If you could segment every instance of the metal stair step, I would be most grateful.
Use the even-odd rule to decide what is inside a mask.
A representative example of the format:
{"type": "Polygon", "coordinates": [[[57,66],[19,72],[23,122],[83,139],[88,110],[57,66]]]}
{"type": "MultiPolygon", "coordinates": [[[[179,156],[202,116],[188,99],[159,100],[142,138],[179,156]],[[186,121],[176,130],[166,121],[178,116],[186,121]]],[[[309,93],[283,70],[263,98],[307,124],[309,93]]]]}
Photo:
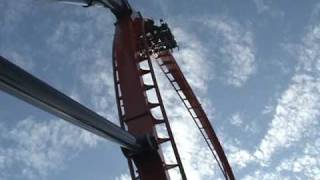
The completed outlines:
{"type": "Polygon", "coordinates": [[[166,171],[167,170],[178,167],[180,165],[176,164],[166,164],[165,167],[166,171]]]}
{"type": "Polygon", "coordinates": [[[157,140],[158,144],[160,144],[170,141],[170,138],[158,138],[157,140]]]}

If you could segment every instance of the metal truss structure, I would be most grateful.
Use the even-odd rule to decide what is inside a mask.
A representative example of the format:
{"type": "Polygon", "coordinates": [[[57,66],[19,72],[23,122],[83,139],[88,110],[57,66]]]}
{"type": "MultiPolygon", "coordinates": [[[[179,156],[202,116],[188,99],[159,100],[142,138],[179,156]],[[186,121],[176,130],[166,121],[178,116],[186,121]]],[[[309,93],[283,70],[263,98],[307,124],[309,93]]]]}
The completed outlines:
{"type": "Polygon", "coordinates": [[[166,23],[162,22],[160,26],[155,25],[153,20],[144,18],[139,12],[134,11],[126,0],[55,0],[58,1],[85,6],[99,5],[110,9],[117,19],[115,26],[115,33],[113,45],[113,61],[114,83],[120,123],[121,128],[91,110],[78,103],[52,87],[0,56],[0,89],[27,102],[97,135],[119,144],[122,148],[124,154],[127,158],[131,176],[133,180],[169,180],[169,170],[176,170],[181,175],[181,179],[186,180],[187,174],[184,169],[169,121],[162,99],[152,64],[158,64],[160,68],[187,109],[213,155],[212,160],[216,161],[222,173],[226,180],[234,180],[235,178],[221,145],[206,114],[179,67],[171,52],[177,45],[171,32],[166,23]],[[175,158],[175,164],[170,164],[165,161],[162,149],[163,144],[169,144],[175,158]],[[150,102],[148,94],[152,90],[158,102],[150,102]],[[161,137],[157,131],[159,126],[165,129],[166,137],[161,137]],[[147,75],[151,81],[148,85],[144,80],[147,75]],[[157,109],[158,117],[152,112],[157,109]]]}

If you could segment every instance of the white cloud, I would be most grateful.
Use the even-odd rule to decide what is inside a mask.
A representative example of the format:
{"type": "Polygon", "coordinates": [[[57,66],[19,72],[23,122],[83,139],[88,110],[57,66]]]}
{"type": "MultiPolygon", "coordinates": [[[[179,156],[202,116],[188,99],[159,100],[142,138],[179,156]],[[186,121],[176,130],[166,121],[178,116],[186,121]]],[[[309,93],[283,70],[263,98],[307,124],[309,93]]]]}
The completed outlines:
{"type": "Polygon", "coordinates": [[[313,126],[316,119],[319,115],[320,101],[320,90],[319,81],[309,76],[305,75],[296,75],[293,79],[293,83],[289,87],[284,93],[279,101],[275,111],[274,117],[270,125],[270,129],[268,131],[266,135],[261,142],[258,149],[255,153],[258,159],[265,161],[270,160],[271,156],[275,152],[280,148],[288,148],[291,144],[301,140],[305,131],[308,131],[309,127],[313,126]]]}
{"type": "Polygon", "coordinates": [[[120,175],[120,176],[115,178],[115,180],[132,180],[131,176],[128,174],[124,174],[120,175]]]}
{"type": "Polygon", "coordinates": [[[315,125],[320,114],[319,107],[320,109],[320,60],[319,62],[320,54],[319,52],[320,46],[317,42],[319,41],[320,37],[319,25],[318,25],[311,28],[304,39],[304,42],[300,49],[299,63],[296,69],[297,73],[293,76],[292,81],[287,90],[283,93],[281,98],[278,100],[278,104],[275,109],[275,113],[269,129],[260,144],[257,151],[254,153],[257,158],[262,161],[261,163],[267,162],[276,151],[282,148],[289,148],[292,144],[301,140],[311,127],[315,125]]]}
{"type": "Polygon", "coordinates": [[[37,121],[32,118],[28,118],[21,121],[15,126],[11,128],[2,128],[0,135],[0,140],[10,142],[10,146],[2,147],[0,149],[0,177],[7,178],[13,176],[26,176],[26,179],[34,179],[45,178],[48,174],[50,172],[63,168],[65,160],[73,157],[80,151],[85,148],[91,147],[95,147],[99,138],[87,132],[60,120],[42,121],[37,121]],[[7,171],[13,168],[16,175],[7,173],[7,171]]]}
{"type": "Polygon", "coordinates": [[[274,113],[274,107],[271,105],[266,105],[262,111],[262,114],[265,114],[263,115],[267,114],[274,113]]]}
{"type": "Polygon", "coordinates": [[[214,74],[212,66],[213,66],[213,63],[207,60],[208,49],[191,33],[187,32],[187,31],[180,28],[174,28],[172,33],[176,35],[176,39],[180,42],[179,43],[182,48],[174,53],[174,55],[177,61],[185,75],[191,85],[197,92],[201,93],[205,93],[207,89],[208,85],[207,86],[208,80],[213,78],[214,74]]]}
{"type": "Polygon", "coordinates": [[[257,126],[256,122],[253,121],[249,122],[244,118],[244,114],[239,112],[235,112],[237,113],[231,114],[231,117],[229,119],[230,124],[233,126],[238,128],[245,133],[249,132],[250,133],[257,133],[257,126]]]}
{"type": "Polygon", "coordinates": [[[221,58],[223,62],[228,65],[228,69],[226,71],[225,76],[226,83],[236,87],[241,87],[247,80],[248,82],[249,77],[255,73],[257,66],[255,61],[254,38],[252,33],[249,28],[234,21],[230,19],[226,18],[209,18],[202,22],[210,29],[208,30],[213,32],[211,33],[216,33],[215,36],[218,35],[222,36],[222,44],[218,47],[221,54],[221,58]]]}
{"type": "Polygon", "coordinates": [[[225,143],[224,149],[228,152],[228,159],[234,171],[235,170],[239,170],[246,167],[248,163],[253,162],[254,158],[252,155],[252,153],[246,150],[242,149],[238,147],[240,142],[239,140],[235,138],[232,142],[229,142],[225,143]]]}
{"type": "Polygon", "coordinates": [[[266,171],[256,170],[253,174],[247,175],[242,179],[245,180],[254,180],[258,179],[265,180],[279,180],[277,179],[286,180],[290,180],[290,178],[282,176],[281,174],[274,172],[270,172],[266,171]]]}
{"type": "Polygon", "coordinates": [[[265,2],[265,0],[253,0],[253,1],[256,6],[258,13],[262,13],[269,10],[270,9],[269,4],[268,6],[265,2]]]}
{"type": "Polygon", "coordinates": [[[284,11],[280,10],[272,4],[276,2],[269,0],[253,0],[253,2],[256,7],[257,13],[260,14],[267,14],[274,18],[283,18],[284,16],[284,11]]]}
{"type": "Polygon", "coordinates": [[[108,62],[107,63],[105,59],[101,58],[101,59],[94,60],[92,64],[91,64],[85,68],[80,68],[79,72],[81,81],[87,91],[89,91],[94,110],[96,110],[99,114],[103,115],[109,119],[114,121],[118,119],[116,111],[116,103],[114,91],[114,86],[112,68],[108,62]]]}
{"type": "Polygon", "coordinates": [[[235,126],[240,127],[243,123],[242,117],[241,117],[240,113],[236,113],[232,115],[230,119],[230,123],[235,126]]]}
{"type": "MultiPolygon", "coordinates": [[[[303,44],[299,48],[297,53],[299,58],[299,62],[296,69],[297,73],[304,74],[299,76],[297,75],[293,78],[304,82],[300,84],[304,88],[300,88],[303,94],[297,97],[301,105],[294,111],[300,111],[299,116],[297,117],[300,123],[291,125],[286,129],[290,132],[293,127],[294,136],[289,136],[288,141],[300,140],[298,143],[302,150],[297,150],[291,155],[284,159],[276,168],[276,172],[290,172],[293,176],[298,177],[302,176],[307,179],[319,179],[320,175],[320,165],[318,159],[320,159],[320,145],[319,120],[320,92],[320,47],[319,43],[320,37],[320,24],[317,23],[308,27],[308,31],[303,40],[303,44]]],[[[286,98],[294,97],[294,94],[290,93],[286,93],[286,98]]]]}
{"type": "Polygon", "coordinates": [[[317,128],[312,129],[317,132],[317,136],[315,137],[316,141],[311,141],[305,144],[306,147],[304,148],[303,152],[295,154],[288,158],[282,161],[281,164],[275,169],[279,172],[292,172],[292,174],[296,174],[303,173],[306,178],[311,179],[319,179],[320,177],[320,160],[319,162],[320,156],[320,139],[319,141],[320,134],[317,128]]]}
{"type": "Polygon", "coordinates": [[[309,130],[316,132],[316,136],[312,136],[311,138],[306,138],[305,142],[301,142],[301,146],[303,146],[302,150],[295,150],[293,154],[282,158],[278,165],[270,167],[271,168],[261,169],[261,168],[256,170],[252,173],[246,175],[243,179],[246,180],[253,180],[258,178],[263,180],[284,179],[290,180],[291,179],[310,179],[319,180],[320,170],[320,165],[318,159],[320,158],[319,153],[320,155],[320,149],[319,132],[317,128],[318,127],[314,127],[309,130]]]}

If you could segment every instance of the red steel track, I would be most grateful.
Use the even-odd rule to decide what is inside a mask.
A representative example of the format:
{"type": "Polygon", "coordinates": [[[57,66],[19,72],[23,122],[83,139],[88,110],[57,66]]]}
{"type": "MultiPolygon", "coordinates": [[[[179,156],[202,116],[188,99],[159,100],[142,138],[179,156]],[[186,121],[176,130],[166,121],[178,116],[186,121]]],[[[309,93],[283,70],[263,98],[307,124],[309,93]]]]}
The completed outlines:
{"type": "Polygon", "coordinates": [[[217,162],[226,179],[234,180],[235,178],[233,174],[232,170],[225,155],[224,151],[212,126],[205,112],[200,103],[186,79],[183,74],[175,59],[169,51],[161,53],[158,57],[157,62],[161,69],[168,79],[180,98],[190,114],[204,139],[209,148],[217,162]]]}

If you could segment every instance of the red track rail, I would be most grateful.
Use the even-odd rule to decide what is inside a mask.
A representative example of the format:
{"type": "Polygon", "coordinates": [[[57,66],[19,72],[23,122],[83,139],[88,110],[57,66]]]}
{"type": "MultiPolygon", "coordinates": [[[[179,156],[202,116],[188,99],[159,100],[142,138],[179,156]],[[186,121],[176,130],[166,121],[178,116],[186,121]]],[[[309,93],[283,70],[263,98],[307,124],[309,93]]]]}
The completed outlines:
{"type": "Polygon", "coordinates": [[[223,149],[213,128],[205,112],[197,98],[193,92],[191,87],[185,78],[181,70],[176,61],[170,52],[168,51],[160,53],[157,59],[157,62],[161,69],[164,73],[188,110],[194,121],[196,125],[200,131],[205,141],[216,160],[223,174],[227,180],[234,180],[235,178],[233,174],[232,170],[226,157],[223,149]]]}

